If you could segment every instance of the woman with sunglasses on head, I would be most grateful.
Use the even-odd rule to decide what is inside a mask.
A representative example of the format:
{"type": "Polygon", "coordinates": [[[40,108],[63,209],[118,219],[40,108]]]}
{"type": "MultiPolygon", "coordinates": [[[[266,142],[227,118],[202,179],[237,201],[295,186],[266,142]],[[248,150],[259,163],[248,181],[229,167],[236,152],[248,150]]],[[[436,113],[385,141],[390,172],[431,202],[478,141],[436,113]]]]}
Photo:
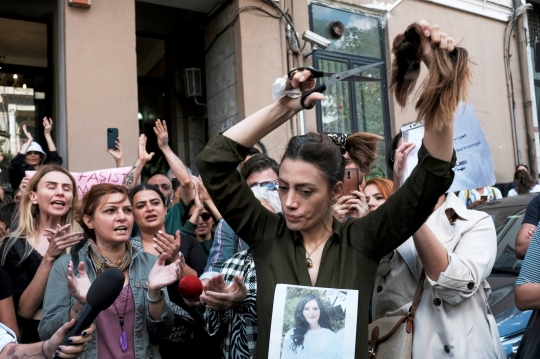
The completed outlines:
{"type": "Polygon", "coordinates": [[[18,321],[21,328],[21,343],[30,343],[39,341],[37,327],[42,315],[42,305],[48,277],[54,263],[69,248],[80,242],[83,237],[78,224],[74,219],[73,208],[78,202],[78,196],[77,187],[74,179],[68,171],[58,165],[45,165],[30,179],[27,190],[21,199],[18,211],[18,225],[8,238],[4,239],[0,248],[0,264],[9,275],[13,285],[13,298],[18,317],[18,321]]]}
{"type": "Polygon", "coordinates": [[[183,230],[184,233],[189,233],[193,230],[195,236],[203,248],[207,259],[211,249],[214,239],[214,233],[218,222],[222,219],[217,209],[209,197],[201,182],[197,180],[196,185],[196,193],[193,201],[189,204],[187,209],[188,217],[189,218],[183,230]],[[204,198],[206,195],[207,199],[204,198]]]}
{"type": "Polygon", "coordinates": [[[33,137],[24,124],[22,128],[27,138],[27,142],[23,146],[17,155],[11,160],[8,168],[9,174],[9,178],[12,188],[16,190],[25,176],[25,171],[37,171],[43,164],[48,163],[62,165],[63,161],[56,151],[56,147],[51,135],[53,122],[51,118],[43,117],[44,136],[49,150],[47,154],[38,143],[33,141],[33,137]]]}
{"type": "Polygon", "coordinates": [[[54,265],[50,275],[44,302],[43,319],[39,327],[41,337],[49,337],[60,327],[67,318],[76,318],[86,303],[86,295],[92,282],[108,268],[115,268],[123,272],[125,279],[124,286],[119,296],[109,308],[101,312],[96,319],[96,330],[82,358],[160,358],[158,342],[166,337],[173,330],[174,319],[167,292],[162,289],[179,280],[183,274],[183,263],[180,258],[168,265],[165,263],[167,256],[164,252],[158,257],[141,251],[130,243],[130,235],[134,220],[128,192],[125,187],[111,184],[99,184],[94,186],[87,192],[77,213],[77,219],[89,238],[88,242],[78,253],[78,263],[72,263],[73,255],[62,256],[54,265]],[[79,275],[74,274],[74,265],[79,275]]]}
{"type": "MultiPolygon", "coordinates": [[[[254,359],[267,358],[275,288],[278,283],[308,286],[357,289],[361,293],[369,293],[380,259],[410,237],[429,216],[439,197],[449,188],[454,176],[453,123],[439,124],[440,118],[427,118],[440,125],[440,130],[426,129],[423,145],[419,152],[419,165],[400,190],[377,210],[359,219],[354,218],[342,223],[332,218],[332,205],[342,195],[345,160],[340,150],[327,136],[314,133],[290,139],[281,163],[278,184],[284,214],[274,214],[263,208],[235,169],[255,143],[303,109],[299,99],[285,96],[230,128],[210,141],[198,158],[197,165],[204,182],[219,210],[235,232],[250,245],[258,277],[265,279],[257,282],[258,340],[254,359]]],[[[422,31],[427,34],[422,44],[422,60],[429,65],[433,55],[432,45],[444,51],[453,51],[453,41],[440,32],[440,27],[421,22],[422,31]]],[[[355,358],[368,357],[367,332],[369,297],[362,294],[359,298],[355,358]]],[[[302,93],[311,90],[316,84],[309,71],[302,70],[295,73],[292,80],[287,80],[287,90],[298,87],[302,93]]],[[[308,107],[325,98],[321,93],[313,92],[305,100],[308,107]]]]}
{"type": "Polygon", "coordinates": [[[207,256],[208,256],[212,247],[213,241],[214,232],[217,222],[207,206],[202,205],[200,201],[194,199],[194,204],[190,206],[188,212],[190,217],[189,222],[193,223],[194,221],[196,224],[196,228],[195,235],[197,239],[203,248],[207,256]]]}

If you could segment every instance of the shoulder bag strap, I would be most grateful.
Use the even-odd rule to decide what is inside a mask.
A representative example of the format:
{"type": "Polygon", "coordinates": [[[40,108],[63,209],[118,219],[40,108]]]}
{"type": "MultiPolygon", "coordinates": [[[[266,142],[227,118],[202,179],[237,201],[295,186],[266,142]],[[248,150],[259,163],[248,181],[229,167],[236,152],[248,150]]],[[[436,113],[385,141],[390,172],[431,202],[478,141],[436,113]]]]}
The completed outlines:
{"type": "Polygon", "coordinates": [[[409,333],[413,332],[414,328],[414,320],[416,309],[420,300],[422,295],[423,285],[426,277],[425,270],[423,269],[419,280],[413,301],[410,309],[407,321],[407,333],[409,333]]]}
{"type": "Polygon", "coordinates": [[[420,277],[412,304],[408,314],[405,315],[398,320],[393,328],[385,335],[379,338],[379,328],[375,327],[372,331],[370,341],[368,338],[368,345],[370,346],[370,350],[369,350],[371,354],[370,358],[375,358],[374,354],[376,349],[377,344],[383,342],[392,336],[399,328],[401,324],[405,322],[407,323],[406,327],[407,333],[414,335],[414,318],[416,309],[422,295],[422,290],[426,275],[425,274],[425,270],[422,270],[421,277],[420,277]]]}

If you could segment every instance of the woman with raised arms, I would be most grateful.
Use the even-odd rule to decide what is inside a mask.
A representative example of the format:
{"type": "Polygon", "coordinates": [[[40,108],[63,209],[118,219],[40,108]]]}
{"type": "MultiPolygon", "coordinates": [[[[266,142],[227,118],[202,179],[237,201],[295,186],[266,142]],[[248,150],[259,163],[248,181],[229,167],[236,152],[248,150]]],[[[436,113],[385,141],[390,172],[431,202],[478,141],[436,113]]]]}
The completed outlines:
{"type": "MultiPolygon", "coordinates": [[[[353,289],[359,290],[355,358],[368,358],[367,337],[368,309],[373,281],[380,259],[396,248],[418,230],[432,212],[440,196],[446,192],[454,179],[453,124],[440,126],[440,130],[426,129],[423,145],[419,151],[419,164],[402,187],[375,211],[361,218],[351,218],[343,224],[332,217],[332,205],[342,193],[345,161],[340,149],[325,135],[311,133],[291,139],[282,159],[278,182],[283,213],[275,214],[265,209],[254,196],[236,169],[256,142],[281,125],[301,110],[300,98],[283,97],[276,102],[260,110],[223,133],[211,139],[198,158],[197,165],[204,183],[220,212],[235,232],[250,245],[258,277],[257,305],[259,332],[254,358],[259,359],[268,357],[271,321],[275,287],[280,283],[293,285],[353,289]]],[[[452,52],[454,41],[441,32],[439,26],[431,26],[423,20],[420,24],[427,40],[422,42],[422,59],[429,66],[435,47],[452,52]]],[[[298,88],[304,93],[316,85],[308,70],[295,72],[292,80],[287,82],[287,89],[298,88]]],[[[324,99],[322,93],[312,93],[306,100],[307,106],[324,99]]],[[[231,288],[212,288],[228,295],[231,288]]],[[[440,124],[439,118],[432,118],[433,122],[440,124]]]]}

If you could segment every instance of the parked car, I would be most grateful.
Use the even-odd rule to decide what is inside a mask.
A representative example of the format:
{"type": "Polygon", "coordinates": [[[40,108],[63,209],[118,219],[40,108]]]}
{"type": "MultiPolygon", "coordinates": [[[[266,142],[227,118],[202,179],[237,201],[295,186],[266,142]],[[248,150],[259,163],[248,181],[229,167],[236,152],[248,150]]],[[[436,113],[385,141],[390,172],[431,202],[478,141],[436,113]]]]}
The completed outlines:
{"type": "Polygon", "coordinates": [[[532,312],[531,310],[522,312],[518,310],[515,304],[514,290],[516,280],[522,265],[522,260],[515,258],[515,239],[523,220],[527,205],[537,194],[525,194],[492,201],[476,209],[488,213],[494,221],[497,233],[497,257],[491,274],[487,280],[493,289],[488,302],[497,324],[503,347],[509,359],[515,358],[516,353],[532,312]]]}

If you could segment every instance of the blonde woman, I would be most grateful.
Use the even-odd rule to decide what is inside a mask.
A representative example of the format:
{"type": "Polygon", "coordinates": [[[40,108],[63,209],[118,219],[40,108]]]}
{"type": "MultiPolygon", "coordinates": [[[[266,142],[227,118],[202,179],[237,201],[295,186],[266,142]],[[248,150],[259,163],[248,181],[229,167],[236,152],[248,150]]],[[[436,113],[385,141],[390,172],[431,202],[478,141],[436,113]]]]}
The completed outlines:
{"type": "Polygon", "coordinates": [[[0,247],[0,264],[8,274],[12,282],[13,288],[13,297],[19,325],[21,329],[21,343],[32,343],[40,340],[37,331],[37,326],[41,317],[41,309],[48,277],[53,264],[69,248],[77,243],[83,238],[80,227],[74,218],[72,207],[78,203],[78,195],[75,181],[69,172],[57,165],[43,165],[30,181],[26,193],[22,196],[18,214],[18,228],[12,233],[10,237],[5,239],[0,247]]]}

